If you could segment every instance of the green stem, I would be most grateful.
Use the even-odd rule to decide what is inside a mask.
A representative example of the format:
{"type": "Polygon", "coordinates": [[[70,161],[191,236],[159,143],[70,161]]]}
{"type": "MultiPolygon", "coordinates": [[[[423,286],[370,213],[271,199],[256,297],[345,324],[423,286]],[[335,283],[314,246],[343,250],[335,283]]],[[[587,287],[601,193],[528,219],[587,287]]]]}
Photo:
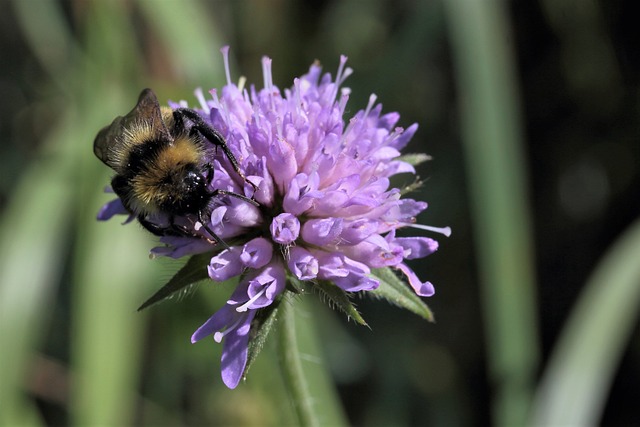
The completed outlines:
{"type": "Polygon", "coordinates": [[[279,339],[279,358],[285,384],[297,415],[300,425],[307,426],[319,426],[318,417],[314,409],[312,399],[303,368],[297,341],[295,326],[294,301],[294,293],[287,292],[280,306],[279,339]]]}

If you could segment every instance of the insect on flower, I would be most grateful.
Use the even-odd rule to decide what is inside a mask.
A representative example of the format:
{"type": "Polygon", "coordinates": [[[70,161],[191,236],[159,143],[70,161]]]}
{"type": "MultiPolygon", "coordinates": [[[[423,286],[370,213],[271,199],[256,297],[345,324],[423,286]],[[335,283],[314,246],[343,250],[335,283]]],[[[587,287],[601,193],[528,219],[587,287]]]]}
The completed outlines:
{"type": "Polygon", "coordinates": [[[232,196],[258,206],[254,200],[238,193],[221,189],[210,189],[214,176],[214,167],[204,158],[208,149],[220,147],[237,175],[252,186],[255,192],[256,187],[239,169],[238,163],[221,134],[203,120],[196,111],[186,108],[173,109],[159,105],[157,98],[151,89],[144,89],[140,95],[137,105],[125,116],[120,116],[99,132],[94,142],[94,152],[97,157],[116,172],[111,182],[112,187],[129,213],[137,217],[141,225],[154,234],[160,236],[171,235],[193,237],[200,237],[184,225],[175,223],[176,217],[193,215],[216,243],[228,247],[211,229],[205,219],[211,200],[219,196],[232,196]],[[158,219],[164,215],[164,224],[158,219]]]}
{"type": "Polygon", "coordinates": [[[222,345],[221,376],[225,385],[233,390],[243,379],[261,347],[276,319],[281,305],[295,294],[317,292],[359,324],[367,324],[350,300],[351,295],[367,293],[407,309],[430,321],[434,316],[420,298],[435,295],[433,283],[421,280],[408,263],[432,254],[439,248],[434,238],[406,233],[418,229],[450,236],[451,229],[418,224],[417,216],[427,209],[427,202],[404,197],[404,191],[392,185],[392,176],[417,173],[414,166],[429,156],[401,156],[418,127],[415,123],[406,128],[398,126],[399,113],[384,113],[374,94],[364,108],[347,117],[350,89],[341,86],[353,70],[346,66],[347,58],[341,55],[336,76],[324,72],[317,61],[287,89],[281,91],[272,81],[271,58],[263,57],[264,88],[246,84],[242,77],[237,85],[231,78],[228,46],[222,49],[227,83],[222,88],[209,91],[210,99],[199,89],[194,93],[200,104],[188,110],[186,101],[161,108],[151,90],[144,91],[135,109],[100,132],[96,140],[95,153],[118,173],[111,183],[119,198],[105,204],[98,215],[99,221],[124,213],[135,214],[146,228],[163,237],[150,254],[175,258],[194,255],[176,275],[141,306],[140,310],[168,298],[200,278],[209,277],[214,284],[238,277],[238,284],[226,302],[191,335],[193,344],[209,336],[222,345]],[[203,239],[198,232],[180,227],[195,217],[213,240],[203,239]],[[168,227],[158,226],[157,213],[168,216],[168,227]],[[213,155],[205,146],[220,147],[222,156],[213,155]]]}

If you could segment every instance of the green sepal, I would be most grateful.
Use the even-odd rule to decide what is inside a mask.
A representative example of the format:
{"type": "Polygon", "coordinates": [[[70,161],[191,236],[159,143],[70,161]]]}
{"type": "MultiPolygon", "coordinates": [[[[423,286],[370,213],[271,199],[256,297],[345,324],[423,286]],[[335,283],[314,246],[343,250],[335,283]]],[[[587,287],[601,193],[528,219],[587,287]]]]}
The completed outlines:
{"type": "Polygon", "coordinates": [[[332,308],[336,307],[357,323],[361,325],[368,326],[366,322],[357,310],[346,292],[332,282],[320,280],[320,281],[314,283],[314,289],[318,291],[323,299],[328,299],[332,308]]]}
{"type": "Polygon", "coordinates": [[[425,182],[417,177],[416,178],[413,183],[412,183],[401,188],[400,193],[403,196],[407,194],[415,191],[419,189],[424,183],[425,182]]]}
{"type": "Polygon", "coordinates": [[[412,289],[393,272],[389,267],[372,270],[372,274],[380,281],[379,287],[373,291],[367,292],[368,295],[372,295],[377,298],[386,300],[392,304],[410,311],[431,322],[435,321],[434,315],[427,305],[422,300],[419,296],[414,293],[412,289]]]}
{"type": "Polygon", "coordinates": [[[400,156],[395,159],[396,160],[405,162],[411,164],[412,166],[416,166],[432,159],[432,157],[426,154],[422,153],[409,153],[400,156]]]}
{"type": "Polygon", "coordinates": [[[280,304],[282,300],[282,296],[267,307],[258,311],[255,316],[251,324],[250,333],[250,337],[248,345],[248,352],[247,361],[243,376],[246,376],[251,366],[264,346],[269,334],[276,322],[280,304]]]}
{"type": "Polygon", "coordinates": [[[137,310],[140,311],[163,300],[170,298],[173,294],[186,288],[200,281],[208,278],[207,264],[209,264],[213,254],[210,252],[206,253],[193,255],[179,271],[161,288],[141,305],[137,310]]]}
{"type": "Polygon", "coordinates": [[[311,286],[311,282],[302,281],[296,277],[288,273],[287,275],[286,289],[296,294],[304,294],[307,289],[305,289],[305,284],[308,284],[307,288],[311,286]]]}

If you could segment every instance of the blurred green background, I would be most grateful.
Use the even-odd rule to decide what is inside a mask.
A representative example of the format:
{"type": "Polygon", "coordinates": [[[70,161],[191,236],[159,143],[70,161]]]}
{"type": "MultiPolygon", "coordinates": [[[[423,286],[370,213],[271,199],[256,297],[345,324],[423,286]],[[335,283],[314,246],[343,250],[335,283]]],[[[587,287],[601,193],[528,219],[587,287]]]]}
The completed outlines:
{"type": "Polygon", "coordinates": [[[139,314],[135,308],[179,268],[180,262],[147,259],[155,240],[135,225],[95,222],[95,214],[110,197],[102,193],[111,172],[92,155],[92,140],[100,128],[132,108],[142,87],[153,87],[161,101],[185,99],[194,105],[193,89],[220,87],[226,82],[219,47],[231,45],[233,80],[243,76],[261,88],[261,55],[272,57],[275,84],[285,89],[317,58],[333,74],[343,53],[356,73],[346,81],[352,92],[348,109],[353,115],[374,91],[386,111],[400,111],[402,125],[421,124],[407,151],[430,153],[435,159],[418,170],[427,183],[415,197],[431,204],[420,223],[453,228],[452,238],[440,238],[440,251],[412,265],[422,279],[434,282],[437,294],[428,301],[438,321],[432,325],[385,303],[364,298],[357,304],[372,329],[357,327],[339,314],[312,303],[297,307],[303,349],[314,396],[325,424],[339,423],[343,415],[352,425],[640,425],[640,411],[635,393],[640,385],[639,277],[640,235],[636,219],[640,212],[640,49],[640,33],[629,0],[500,2],[476,0],[426,1],[398,0],[340,1],[4,0],[0,21],[0,425],[277,425],[296,423],[280,378],[273,342],[267,345],[245,384],[230,392],[219,379],[220,346],[210,340],[191,346],[189,335],[224,302],[232,287],[202,286],[181,301],[166,302],[139,314]],[[322,372],[329,371],[345,413],[329,409],[334,398],[322,372]]]}

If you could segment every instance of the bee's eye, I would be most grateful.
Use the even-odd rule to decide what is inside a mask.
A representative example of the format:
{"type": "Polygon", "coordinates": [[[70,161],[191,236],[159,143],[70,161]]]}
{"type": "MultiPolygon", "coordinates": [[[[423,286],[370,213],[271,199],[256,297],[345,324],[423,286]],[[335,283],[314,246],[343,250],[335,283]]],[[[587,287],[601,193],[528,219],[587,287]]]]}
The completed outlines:
{"type": "Polygon", "coordinates": [[[203,176],[199,174],[194,171],[189,171],[184,178],[184,185],[188,190],[194,191],[203,187],[205,181],[203,176]]]}

